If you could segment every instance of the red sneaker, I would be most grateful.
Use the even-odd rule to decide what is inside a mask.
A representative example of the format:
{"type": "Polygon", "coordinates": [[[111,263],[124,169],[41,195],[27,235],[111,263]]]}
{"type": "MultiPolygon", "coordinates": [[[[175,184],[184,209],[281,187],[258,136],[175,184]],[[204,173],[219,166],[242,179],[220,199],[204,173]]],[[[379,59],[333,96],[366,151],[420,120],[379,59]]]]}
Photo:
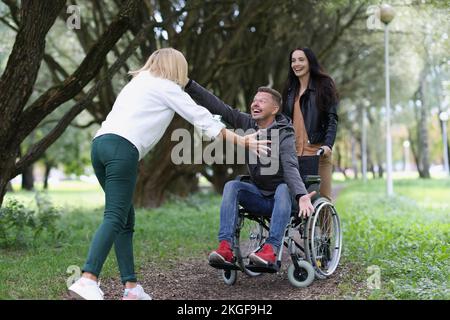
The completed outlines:
{"type": "Polygon", "coordinates": [[[218,249],[210,253],[209,257],[208,258],[210,264],[213,265],[218,265],[225,264],[223,265],[233,264],[234,262],[234,257],[233,252],[231,246],[229,242],[225,240],[222,240],[219,245],[218,249]]]}
{"type": "Polygon", "coordinates": [[[276,262],[276,255],[271,244],[264,244],[264,245],[260,251],[252,253],[249,255],[249,259],[252,263],[260,265],[262,264],[264,265],[275,264],[276,262]]]}

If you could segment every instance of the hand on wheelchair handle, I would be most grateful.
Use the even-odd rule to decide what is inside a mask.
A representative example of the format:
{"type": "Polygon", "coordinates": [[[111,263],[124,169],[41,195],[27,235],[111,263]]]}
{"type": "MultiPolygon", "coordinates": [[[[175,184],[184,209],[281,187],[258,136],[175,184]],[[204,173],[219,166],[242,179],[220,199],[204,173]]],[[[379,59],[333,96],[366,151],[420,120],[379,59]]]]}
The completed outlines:
{"type": "Polygon", "coordinates": [[[327,156],[325,155],[331,154],[331,149],[329,147],[324,145],[323,147],[322,145],[316,153],[316,155],[321,156],[327,156]]]}
{"type": "Polygon", "coordinates": [[[325,151],[321,146],[318,151],[317,150],[316,155],[321,156],[325,153],[325,151]]]}
{"type": "Polygon", "coordinates": [[[309,193],[299,198],[299,217],[302,217],[306,218],[310,216],[314,210],[314,208],[311,202],[311,198],[316,194],[316,190],[309,193]]]}

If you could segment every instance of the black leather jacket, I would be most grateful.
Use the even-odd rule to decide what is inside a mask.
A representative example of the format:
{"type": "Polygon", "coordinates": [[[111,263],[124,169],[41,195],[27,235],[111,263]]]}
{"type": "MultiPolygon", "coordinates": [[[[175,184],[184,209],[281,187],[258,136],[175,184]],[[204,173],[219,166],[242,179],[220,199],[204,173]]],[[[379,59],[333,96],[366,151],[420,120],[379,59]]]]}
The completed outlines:
{"type": "MultiPolygon", "coordinates": [[[[316,104],[315,86],[311,80],[308,86],[301,98],[301,109],[303,116],[308,137],[308,142],[311,144],[320,144],[328,146],[332,149],[336,138],[338,117],[337,112],[338,104],[329,106],[326,112],[319,110],[316,104]]],[[[283,103],[283,113],[291,119],[293,116],[293,110],[296,93],[294,88],[289,88],[287,95],[287,97],[283,103]]]]}

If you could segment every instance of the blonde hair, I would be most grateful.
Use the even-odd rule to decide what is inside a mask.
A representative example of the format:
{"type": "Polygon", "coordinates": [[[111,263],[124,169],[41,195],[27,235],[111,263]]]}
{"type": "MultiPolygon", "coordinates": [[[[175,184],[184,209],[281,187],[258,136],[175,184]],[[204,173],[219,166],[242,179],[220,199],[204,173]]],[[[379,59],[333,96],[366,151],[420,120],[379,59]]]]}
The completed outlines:
{"type": "Polygon", "coordinates": [[[171,48],[164,48],[156,50],[152,53],[143,67],[137,70],[128,72],[134,77],[143,71],[149,71],[153,76],[166,79],[173,81],[182,87],[186,85],[188,79],[187,75],[188,71],[188,64],[183,54],[178,50],[171,48]]]}

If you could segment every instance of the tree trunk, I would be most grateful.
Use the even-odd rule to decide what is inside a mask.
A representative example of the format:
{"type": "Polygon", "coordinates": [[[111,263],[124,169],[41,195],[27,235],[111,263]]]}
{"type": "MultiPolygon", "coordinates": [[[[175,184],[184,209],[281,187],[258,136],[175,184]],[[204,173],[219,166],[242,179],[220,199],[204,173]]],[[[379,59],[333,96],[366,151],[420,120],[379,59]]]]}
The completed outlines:
{"type": "Polygon", "coordinates": [[[51,162],[46,161],[45,164],[45,168],[44,181],[43,188],[44,190],[48,190],[48,180],[50,173],[51,170],[53,166],[51,162]]]}
{"type": "MultiPolygon", "coordinates": [[[[351,141],[351,163],[352,169],[354,173],[354,179],[358,179],[358,168],[357,164],[356,147],[356,142],[354,138],[352,136],[351,141]]],[[[353,136],[353,133],[352,134],[353,136]]]]}
{"type": "MultiPolygon", "coordinates": [[[[447,137],[445,137],[445,142],[447,145],[447,153],[448,165],[450,169],[450,146],[449,141],[447,137]]],[[[441,130],[443,130],[442,125],[442,121],[441,124],[441,130]]],[[[444,159],[443,160],[443,166],[445,166],[444,159]]]]}
{"type": "Polygon", "coordinates": [[[348,168],[343,167],[342,170],[342,172],[344,176],[345,180],[348,180],[348,177],[346,171],[347,173],[346,169],[348,168]]]}
{"type": "Polygon", "coordinates": [[[342,156],[341,154],[339,145],[336,145],[334,149],[333,150],[334,155],[336,158],[336,163],[337,169],[339,172],[343,172],[342,160],[342,156]]]}
{"type": "Polygon", "coordinates": [[[429,168],[430,170],[429,154],[428,133],[428,128],[426,128],[426,116],[422,115],[419,125],[419,138],[418,142],[419,146],[419,157],[420,161],[419,172],[419,176],[426,179],[430,178],[430,173],[429,168]]]}
{"type": "Polygon", "coordinates": [[[215,164],[210,167],[213,173],[211,176],[206,170],[202,170],[202,175],[212,184],[215,191],[219,194],[223,194],[224,185],[229,181],[235,179],[237,175],[249,174],[245,165],[231,165],[219,164],[215,164]],[[233,170],[229,173],[229,169],[233,170]]]}
{"type": "Polygon", "coordinates": [[[9,192],[13,192],[14,191],[12,187],[11,181],[9,181],[6,187],[6,191],[9,192]]]}
{"type": "Polygon", "coordinates": [[[383,178],[384,173],[384,169],[381,163],[379,163],[378,168],[378,176],[379,178],[383,178]]]}
{"type": "Polygon", "coordinates": [[[181,197],[186,197],[191,194],[199,191],[198,183],[199,181],[197,173],[194,171],[190,172],[187,172],[181,175],[176,177],[173,181],[170,182],[166,190],[167,194],[171,195],[175,195],[181,197]]]}
{"type": "Polygon", "coordinates": [[[418,90],[418,97],[422,103],[418,106],[419,110],[418,128],[417,132],[418,154],[419,159],[418,168],[420,178],[424,178],[426,179],[430,178],[430,171],[429,173],[430,165],[429,154],[428,131],[428,126],[427,128],[428,120],[428,111],[425,105],[423,90],[424,85],[424,81],[423,77],[418,90]]]}
{"type": "Polygon", "coordinates": [[[22,174],[22,182],[21,187],[22,185],[22,190],[25,190],[30,191],[34,190],[34,176],[33,171],[34,165],[29,165],[31,166],[26,167],[22,174]]]}
{"type": "Polygon", "coordinates": [[[18,149],[16,149],[16,152],[13,152],[6,150],[4,152],[0,152],[0,208],[3,201],[5,195],[7,186],[10,181],[15,170],[15,160],[18,155],[18,149]]]}
{"type": "Polygon", "coordinates": [[[369,163],[370,171],[372,172],[372,176],[374,180],[375,179],[377,178],[376,174],[375,167],[372,161],[370,161],[369,163]]]}
{"type": "Polygon", "coordinates": [[[42,1],[22,0],[20,11],[20,23],[12,51],[9,55],[5,69],[0,78],[0,118],[2,122],[0,129],[0,205],[2,204],[8,182],[15,176],[23,172],[24,168],[33,163],[63,131],[68,125],[67,121],[77,115],[76,111],[85,105],[77,105],[71,109],[49,135],[34,145],[26,155],[16,163],[17,157],[17,151],[22,143],[26,138],[44,118],[65,102],[75,97],[96,75],[105,62],[105,57],[129,28],[133,16],[137,8],[138,0],[128,0],[122,5],[119,13],[106,30],[98,39],[77,69],[60,84],[49,89],[28,105],[28,100],[33,92],[35,83],[45,51],[45,41],[47,33],[66,4],[66,0],[42,1]]]}

